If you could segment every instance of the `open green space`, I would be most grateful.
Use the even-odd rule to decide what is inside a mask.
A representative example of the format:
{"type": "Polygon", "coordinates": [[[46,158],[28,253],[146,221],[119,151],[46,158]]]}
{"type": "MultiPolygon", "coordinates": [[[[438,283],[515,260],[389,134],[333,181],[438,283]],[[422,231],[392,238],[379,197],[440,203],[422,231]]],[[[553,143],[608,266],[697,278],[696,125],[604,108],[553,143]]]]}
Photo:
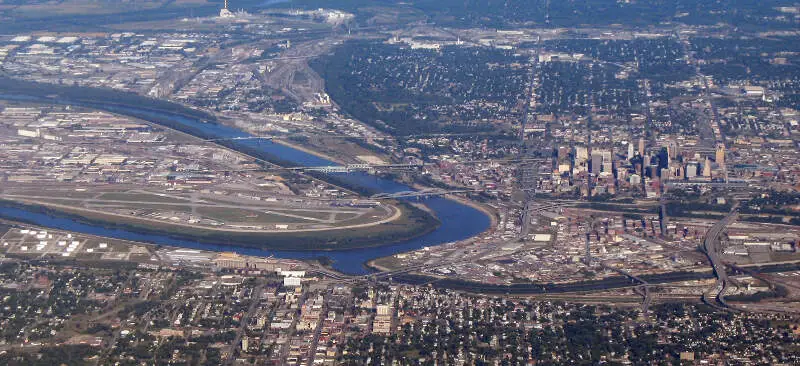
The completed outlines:
{"type": "Polygon", "coordinates": [[[250,210],[230,208],[198,207],[197,212],[202,217],[229,223],[241,223],[264,224],[274,223],[277,224],[283,223],[288,224],[303,224],[316,223],[317,221],[275,214],[268,213],[255,210],[250,210]]]}
{"type": "Polygon", "coordinates": [[[354,219],[360,215],[353,213],[338,213],[336,216],[336,220],[342,220],[340,221],[350,220],[354,219]]]}
{"type": "Polygon", "coordinates": [[[99,192],[89,191],[63,190],[64,189],[50,189],[38,187],[39,188],[22,188],[12,187],[5,192],[9,194],[21,195],[40,196],[58,198],[68,198],[87,199],[96,196],[99,192]]]}
{"type": "Polygon", "coordinates": [[[321,220],[330,220],[330,212],[307,211],[297,210],[299,211],[292,210],[268,209],[268,211],[273,212],[279,214],[283,214],[295,216],[300,216],[307,217],[312,219],[321,220]]]}
{"type": "Polygon", "coordinates": [[[111,192],[107,193],[104,193],[96,199],[104,200],[127,201],[151,202],[168,203],[185,203],[192,202],[188,199],[183,199],[162,195],[133,192],[111,192]]]}

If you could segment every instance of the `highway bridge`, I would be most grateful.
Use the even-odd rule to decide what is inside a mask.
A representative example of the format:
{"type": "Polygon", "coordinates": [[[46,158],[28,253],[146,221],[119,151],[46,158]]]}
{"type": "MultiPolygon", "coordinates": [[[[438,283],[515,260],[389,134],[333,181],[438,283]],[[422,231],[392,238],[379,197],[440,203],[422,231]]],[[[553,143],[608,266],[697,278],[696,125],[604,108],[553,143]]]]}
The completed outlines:
{"type": "Polygon", "coordinates": [[[418,198],[422,197],[424,198],[459,193],[481,192],[485,190],[481,189],[460,189],[452,190],[438,189],[432,188],[434,189],[424,189],[417,191],[404,191],[393,193],[382,193],[376,194],[370,197],[372,199],[385,199],[408,198],[418,198]]]}
{"type": "Polygon", "coordinates": [[[652,301],[652,295],[650,289],[652,285],[643,279],[623,269],[618,268],[609,266],[601,262],[602,267],[609,270],[614,271],[627,277],[633,282],[637,282],[640,284],[634,288],[634,291],[644,298],[641,307],[642,311],[642,315],[646,318],[650,317],[649,316],[649,307],[652,301]]]}
{"type": "MultiPolygon", "coordinates": [[[[310,137],[306,134],[290,133],[290,134],[272,135],[247,136],[227,137],[223,138],[203,139],[203,141],[209,142],[232,141],[255,140],[265,140],[286,139],[294,137],[310,137]]],[[[346,139],[350,138],[357,139],[365,139],[370,137],[357,137],[345,135],[324,135],[324,138],[341,139],[346,139]]]]}
{"type": "Polygon", "coordinates": [[[217,138],[209,139],[205,139],[202,141],[211,142],[230,141],[253,140],[271,140],[279,137],[275,136],[241,136],[239,137],[217,138]]]}
{"type": "Polygon", "coordinates": [[[349,173],[362,171],[391,170],[406,170],[423,168],[424,164],[348,164],[346,165],[316,166],[307,166],[291,167],[285,168],[286,170],[297,171],[313,171],[327,173],[349,173]]]}

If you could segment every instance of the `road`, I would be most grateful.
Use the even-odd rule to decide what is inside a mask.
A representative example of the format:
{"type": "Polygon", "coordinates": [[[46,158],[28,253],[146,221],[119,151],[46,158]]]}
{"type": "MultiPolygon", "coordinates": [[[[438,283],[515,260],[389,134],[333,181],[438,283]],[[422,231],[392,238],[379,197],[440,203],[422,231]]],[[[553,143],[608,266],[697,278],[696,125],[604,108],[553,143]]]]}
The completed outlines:
{"type": "Polygon", "coordinates": [[[223,363],[227,365],[232,364],[235,359],[236,349],[240,345],[241,339],[248,325],[250,319],[253,315],[259,303],[261,295],[264,291],[264,286],[263,284],[256,287],[252,292],[250,305],[246,313],[241,317],[241,324],[236,332],[236,336],[230,346],[227,359],[223,363]]]}
{"type": "Polygon", "coordinates": [[[719,126],[719,118],[717,109],[713,101],[711,93],[711,86],[706,76],[701,72],[700,64],[691,51],[691,44],[688,37],[682,37],[680,30],[675,30],[675,36],[680,43],[683,51],[687,58],[687,62],[695,68],[695,75],[698,79],[702,80],[704,88],[703,93],[703,98],[707,101],[711,111],[711,116],[707,116],[703,115],[702,122],[698,124],[699,132],[701,137],[700,142],[705,145],[710,145],[714,143],[723,141],[720,135],[715,131],[714,126],[719,126]]]}
{"type": "Polygon", "coordinates": [[[537,46],[534,53],[531,57],[530,62],[529,83],[526,92],[526,102],[520,127],[520,143],[523,147],[525,144],[525,129],[527,125],[532,106],[536,101],[537,77],[536,69],[538,65],[539,55],[542,51],[542,41],[541,36],[537,36],[537,46]]]}
{"type": "Polygon", "coordinates": [[[721,260],[719,252],[721,251],[719,237],[721,233],[726,227],[737,219],[738,215],[738,211],[734,205],[734,209],[724,218],[712,226],[707,232],[703,242],[703,249],[709,260],[717,280],[715,287],[706,291],[703,295],[703,301],[712,306],[718,308],[730,308],[725,299],[725,294],[728,288],[729,283],[725,263],[721,260]]]}
{"type": "MultiPolygon", "coordinates": [[[[315,361],[316,353],[317,346],[319,345],[319,340],[322,329],[325,321],[323,320],[328,311],[328,305],[326,300],[323,304],[318,321],[317,325],[313,331],[311,344],[309,348],[308,358],[306,364],[313,365],[315,361]]],[[[327,297],[331,296],[332,291],[330,288],[325,296],[327,297]]]]}

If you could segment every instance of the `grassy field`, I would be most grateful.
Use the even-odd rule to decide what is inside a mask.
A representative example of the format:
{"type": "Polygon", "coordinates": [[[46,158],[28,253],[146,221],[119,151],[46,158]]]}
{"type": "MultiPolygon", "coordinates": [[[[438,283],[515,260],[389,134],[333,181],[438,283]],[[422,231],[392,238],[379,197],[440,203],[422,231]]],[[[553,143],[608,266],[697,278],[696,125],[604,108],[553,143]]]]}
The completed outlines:
{"type": "Polygon", "coordinates": [[[108,193],[104,193],[96,199],[109,200],[149,202],[178,203],[187,203],[192,201],[189,198],[183,199],[154,194],[133,192],[112,192],[108,193]]]}
{"type": "Polygon", "coordinates": [[[349,213],[340,213],[336,215],[337,220],[341,220],[343,221],[355,219],[355,218],[359,216],[357,214],[349,213]]]}
{"type": "Polygon", "coordinates": [[[13,193],[18,195],[45,196],[56,198],[71,198],[86,199],[91,198],[98,194],[98,192],[92,191],[80,191],[72,189],[64,189],[52,190],[44,188],[23,188],[13,187],[13,193]]]}
{"type": "Polygon", "coordinates": [[[248,210],[225,208],[201,207],[197,209],[197,213],[203,217],[228,223],[232,222],[254,224],[301,223],[299,224],[315,223],[312,220],[286,216],[262,212],[257,212],[254,210],[248,210]]]}

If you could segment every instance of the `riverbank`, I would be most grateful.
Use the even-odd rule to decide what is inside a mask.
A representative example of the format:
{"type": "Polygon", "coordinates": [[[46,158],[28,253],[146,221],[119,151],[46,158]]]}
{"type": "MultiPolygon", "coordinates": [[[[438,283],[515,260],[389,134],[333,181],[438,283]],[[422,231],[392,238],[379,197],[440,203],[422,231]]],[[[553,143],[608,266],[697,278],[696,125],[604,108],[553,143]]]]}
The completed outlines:
{"type": "Polygon", "coordinates": [[[347,164],[340,159],[327,155],[315,150],[310,149],[301,145],[289,142],[283,139],[272,139],[271,141],[296,150],[330,161],[340,165],[345,165],[347,164]]]}
{"type": "MultiPolygon", "coordinates": [[[[492,208],[465,198],[452,195],[447,195],[443,198],[454,201],[479,211],[489,218],[490,224],[486,230],[476,235],[484,234],[493,230],[497,227],[499,220],[497,216],[497,212],[492,208]]],[[[380,263],[390,261],[390,258],[399,253],[395,253],[390,256],[375,258],[366,262],[364,266],[375,272],[387,272],[399,270],[401,268],[395,267],[391,267],[380,263]]],[[[418,184],[414,184],[411,186],[417,189],[429,188],[418,184]]],[[[472,237],[465,240],[474,240],[475,236],[472,237]]]]}
{"type": "Polygon", "coordinates": [[[499,222],[498,215],[495,209],[491,207],[488,207],[485,205],[468,199],[453,195],[449,195],[445,198],[453,200],[462,204],[473,208],[485,214],[490,220],[490,227],[484,232],[493,230],[497,226],[499,222]]]}
{"type": "Polygon", "coordinates": [[[164,100],[156,99],[130,92],[106,88],[83,87],[42,83],[0,76],[0,94],[17,95],[47,100],[55,104],[63,104],[64,99],[79,103],[102,103],[110,106],[135,108],[144,111],[167,113],[186,118],[196,119],[209,123],[217,123],[216,116],[208,112],[164,100]]]}
{"type": "MultiPolygon", "coordinates": [[[[490,227],[486,231],[491,230],[497,226],[498,222],[497,212],[492,208],[482,204],[466,198],[451,194],[449,194],[444,196],[444,198],[457,202],[463,205],[471,207],[485,214],[490,220],[490,227]]],[[[416,190],[422,190],[436,188],[438,187],[427,186],[416,182],[409,184],[416,190]]],[[[447,189],[458,189],[459,187],[448,186],[447,189]]]]}

